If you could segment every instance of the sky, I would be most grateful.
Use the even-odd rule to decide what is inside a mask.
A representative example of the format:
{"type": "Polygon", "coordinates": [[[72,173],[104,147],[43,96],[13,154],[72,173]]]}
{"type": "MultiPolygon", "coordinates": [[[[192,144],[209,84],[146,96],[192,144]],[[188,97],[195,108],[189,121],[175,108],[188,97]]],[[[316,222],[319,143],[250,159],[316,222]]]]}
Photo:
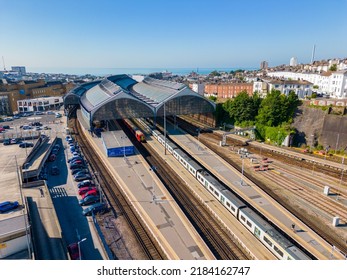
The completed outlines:
{"type": "MultiPolygon", "coordinates": [[[[289,63],[290,57],[297,57],[299,63],[310,63],[313,45],[316,44],[315,60],[347,57],[347,0],[241,0],[121,0],[0,0],[0,56],[4,57],[6,69],[19,65],[28,67],[61,67],[130,68],[184,68],[188,67],[201,68],[259,68],[260,62],[265,60],[272,66],[289,63]]],[[[0,61],[0,70],[3,70],[3,61],[0,61]]]]}

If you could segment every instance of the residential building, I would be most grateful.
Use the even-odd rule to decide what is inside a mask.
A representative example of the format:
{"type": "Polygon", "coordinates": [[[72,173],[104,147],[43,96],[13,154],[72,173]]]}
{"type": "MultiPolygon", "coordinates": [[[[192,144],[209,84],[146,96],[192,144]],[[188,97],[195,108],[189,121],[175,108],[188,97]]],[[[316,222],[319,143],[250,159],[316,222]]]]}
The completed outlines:
{"type": "Polygon", "coordinates": [[[252,95],[253,93],[253,83],[233,82],[235,83],[217,84],[205,84],[205,94],[208,96],[216,96],[219,98],[233,98],[237,96],[240,92],[245,91],[249,94],[247,95],[252,95]]]}
{"type": "Polygon", "coordinates": [[[334,72],[329,71],[320,73],[315,73],[307,72],[309,73],[299,72],[289,72],[287,71],[269,72],[267,76],[280,78],[284,79],[299,80],[303,80],[307,81],[311,83],[318,88],[315,90],[319,93],[323,93],[328,95],[334,98],[340,99],[347,98],[347,70],[338,71],[334,72]]]}
{"type": "Polygon", "coordinates": [[[205,85],[202,83],[192,83],[188,85],[190,86],[189,87],[194,91],[203,96],[205,92],[205,85]]]}
{"type": "Polygon", "coordinates": [[[268,68],[268,62],[266,61],[262,61],[260,64],[260,69],[263,70],[268,68]]]}
{"type": "Polygon", "coordinates": [[[273,78],[271,79],[264,79],[264,80],[268,85],[268,92],[272,92],[272,89],[277,90],[286,95],[288,95],[291,91],[295,93],[300,99],[305,99],[306,97],[310,97],[312,94],[312,88],[313,84],[307,81],[303,80],[286,80],[273,78]]]}

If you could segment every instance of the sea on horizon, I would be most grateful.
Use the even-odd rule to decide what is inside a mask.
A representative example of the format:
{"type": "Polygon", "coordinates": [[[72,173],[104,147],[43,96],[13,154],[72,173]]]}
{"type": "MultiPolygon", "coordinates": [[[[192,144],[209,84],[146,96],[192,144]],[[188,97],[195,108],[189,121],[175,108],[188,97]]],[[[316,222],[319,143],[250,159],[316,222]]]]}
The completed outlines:
{"type": "Polygon", "coordinates": [[[165,68],[103,68],[67,68],[45,67],[28,67],[27,72],[37,73],[58,74],[63,74],[76,75],[83,76],[88,74],[98,76],[104,76],[122,74],[129,74],[133,75],[138,74],[144,74],[144,75],[156,72],[164,72],[166,71],[176,75],[187,75],[193,71],[199,74],[205,75],[210,73],[214,71],[220,71],[229,72],[233,70],[241,69],[248,70],[255,70],[258,68],[244,68],[240,67],[228,68],[165,68]]]}

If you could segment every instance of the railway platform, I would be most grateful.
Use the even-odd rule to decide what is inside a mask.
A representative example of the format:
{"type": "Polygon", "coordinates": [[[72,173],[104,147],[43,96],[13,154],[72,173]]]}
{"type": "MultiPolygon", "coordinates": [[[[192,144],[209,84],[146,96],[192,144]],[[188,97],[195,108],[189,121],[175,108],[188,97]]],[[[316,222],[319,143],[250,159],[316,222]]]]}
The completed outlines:
{"type": "Polygon", "coordinates": [[[256,260],[275,260],[276,258],[270,251],[266,249],[262,243],[257,238],[244,228],[244,227],[226,208],[221,206],[220,202],[205,189],[202,185],[197,182],[185,168],[169,153],[165,154],[164,151],[164,147],[157,141],[149,135],[146,135],[147,142],[168,164],[193,192],[209,209],[218,219],[222,221],[223,225],[227,228],[230,233],[247,252],[256,260]]]}
{"type": "Polygon", "coordinates": [[[89,133],[80,111],[77,111],[78,120],[83,128],[83,133],[94,149],[103,160],[112,174],[114,178],[122,188],[143,220],[161,245],[166,253],[168,258],[174,260],[211,260],[215,258],[199,235],[162,184],[157,178],[152,169],[138,152],[131,156],[116,157],[108,158],[105,153],[101,138],[94,137],[89,133]]]}
{"type": "Polygon", "coordinates": [[[179,129],[175,129],[171,124],[167,123],[167,130],[169,137],[184,149],[203,166],[240,196],[248,202],[261,213],[282,230],[289,236],[295,240],[318,259],[324,260],[333,259],[344,259],[345,257],[334,245],[329,244],[313,231],[265,193],[257,187],[254,183],[243,177],[237,170],[232,167],[225,161],[192,136],[186,134],[179,129]],[[291,227],[295,223],[295,232],[291,227]]]}

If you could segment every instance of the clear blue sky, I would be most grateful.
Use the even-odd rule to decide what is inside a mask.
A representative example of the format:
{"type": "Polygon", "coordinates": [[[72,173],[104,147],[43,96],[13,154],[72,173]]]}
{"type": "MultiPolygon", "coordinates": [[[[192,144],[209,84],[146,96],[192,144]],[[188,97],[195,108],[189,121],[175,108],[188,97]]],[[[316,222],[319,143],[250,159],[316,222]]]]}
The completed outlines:
{"type": "MultiPolygon", "coordinates": [[[[259,67],[260,61],[267,60],[270,66],[289,63],[291,57],[296,56],[300,64],[310,62],[313,44],[316,44],[316,59],[339,58],[347,57],[347,0],[294,0],[290,1],[274,0],[144,0],[0,0],[0,57],[4,56],[7,68],[13,65],[23,65],[27,67],[114,67],[121,68],[152,67],[167,68],[194,67],[206,68],[239,67],[259,67]]],[[[1,71],[4,64],[0,61],[1,71]]]]}

